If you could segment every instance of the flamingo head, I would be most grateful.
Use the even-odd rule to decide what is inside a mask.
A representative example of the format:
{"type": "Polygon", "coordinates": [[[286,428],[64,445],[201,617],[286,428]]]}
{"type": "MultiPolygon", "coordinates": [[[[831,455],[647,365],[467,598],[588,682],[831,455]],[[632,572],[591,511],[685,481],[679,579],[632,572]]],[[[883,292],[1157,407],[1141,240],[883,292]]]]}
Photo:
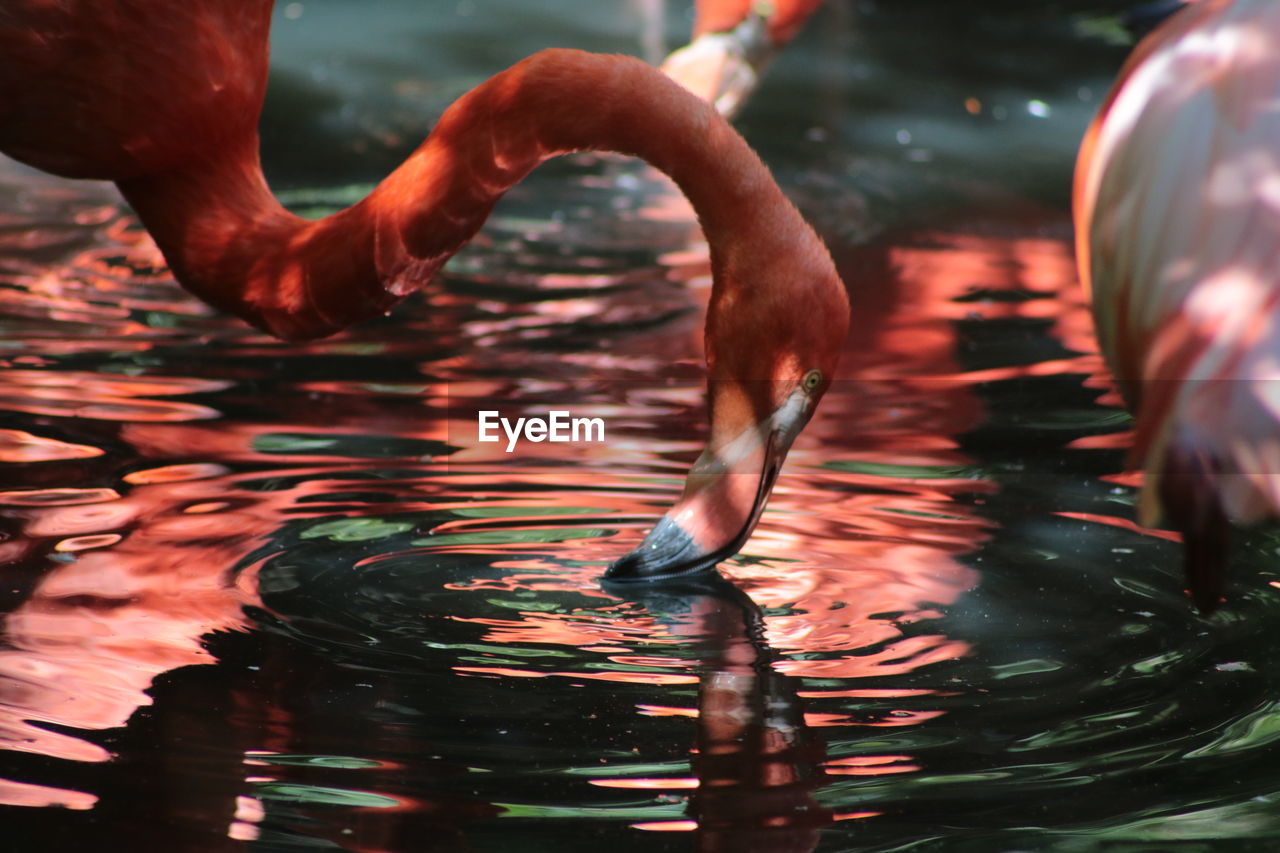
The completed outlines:
{"type": "MultiPolygon", "coordinates": [[[[611,581],[655,581],[707,571],[736,552],[749,537],[761,515],[789,449],[831,384],[848,326],[849,308],[846,292],[824,249],[799,268],[775,271],[790,282],[769,287],[756,279],[747,292],[713,297],[707,324],[710,425],[709,443],[691,468],[681,497],[634,551],[614,563],[604,576],[611,581]]],[[[755,270],[768,278],[768,270],[755,270]]]]}

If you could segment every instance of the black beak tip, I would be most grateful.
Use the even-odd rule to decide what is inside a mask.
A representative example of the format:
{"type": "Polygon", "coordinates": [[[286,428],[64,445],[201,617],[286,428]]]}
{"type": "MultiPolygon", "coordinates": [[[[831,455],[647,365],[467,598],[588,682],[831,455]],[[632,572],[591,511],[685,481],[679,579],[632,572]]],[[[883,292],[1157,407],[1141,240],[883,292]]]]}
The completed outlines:
{"type": "Polygon", "coordinates": [[[637,548],[614,563],[605,571],[604,580],[611,583],[652,583],[704,573],[712,569],[720,558],[706,553],[682,527],[668,517],[663,517],[637,548]]]}
{"type": "Polygon", "coordinates": [[[1191,598],[1202,616],[1209,616],[1218,609],[1225,591],[1232,529],[1221,500],[1215,478],[1223,470],[1221,461],[1199,449],[1193,442],[1178,437],[1171,443],[1165,453],[1160,481],[1160,500],[1173,527],[1182,533],[1184,545],[1184,573],[1191,598]]]}
{"type": "Polygon", "coordinates": [[[1230,529],[1225,516],[1210,517],[1203,525],[1187,529],[1184,533],[1184,569],[1188,591],[1200,614],[1207,617],[1217,611],[1224,598],[1229,547],[1230,529]]]}

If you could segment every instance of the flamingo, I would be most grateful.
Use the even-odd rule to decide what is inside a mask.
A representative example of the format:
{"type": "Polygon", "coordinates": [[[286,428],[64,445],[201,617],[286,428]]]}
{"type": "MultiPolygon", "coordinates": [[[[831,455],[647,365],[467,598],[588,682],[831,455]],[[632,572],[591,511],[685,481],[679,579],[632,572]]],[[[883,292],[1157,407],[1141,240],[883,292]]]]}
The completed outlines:
{"type": "Polygon", "coordinates": [[[775,0],[771,3],[753,3],[749,0],[697,0],[692,42],[671,54],[662,63],[662,70],[695,94],[714,105],[725,116],[735,115],[755,88],[764,69],[774,54],[789,42],[821,4],[823,0],[775,0]]]}
{"type": "Polygon", "coordinates": [[[1222,598],[1231,519],[1246,525],[1280,516],[1280,397],[1274,392],[1280,369],[1280,108],[1280,4],[1269,0],[1201,0],[1184,7],[1137,46],[1083,142],[1076,169],[1074,193],[1078,264],[1083,284],[1091,293],[1099,344],[1137,423],[1130,462],[1145,469],[1139,519],[1149,526],[1164,518],[1184,535],[1188,589],[1201,612],[1213,612],[1222,598]]]}
{"type": "Polygon", "coordinates": [[[755,526],[786,453],[831,381],[849,320],[848,298],[825,246],[782,193],[756,154],[715,110],[640,60],[561,49],[544,50],[491,77],[452,104],[420,147],[361,201],[320,221],[303,220],[284,209],[269,190],[260,168],[257,126],[266,87],[271,0],[141,0],[128,4],[11,0],[0,7],[0,151],[37,168],[67,177],[114,181],[158,246],[177,281],[194,295],[277,337],[294,341],[327,335],[388,310],[420,287],[476,233],[501,195],[549,157],[577,150],[607,150],[639,157],[671,176],[691,201],[710,245],[713,284],[706,324],[710,427],[707,447],[694,465],[680,498],[636,549],[607,570],[616,580],[645,580],[705,571],[737,551],[755,526]]]}

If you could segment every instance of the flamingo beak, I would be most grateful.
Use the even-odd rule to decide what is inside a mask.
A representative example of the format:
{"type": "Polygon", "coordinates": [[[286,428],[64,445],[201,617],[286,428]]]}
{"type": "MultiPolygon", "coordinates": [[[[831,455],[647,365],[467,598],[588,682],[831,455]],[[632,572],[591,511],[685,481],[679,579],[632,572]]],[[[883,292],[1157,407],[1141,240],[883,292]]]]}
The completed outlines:
{"type": "Polygon", "coordinates": [[[732,31],[705,33],[686,46],[669,55],[661,66],[661,70],[692,93],[711,104],[723,115],[731,118],[737,113],[749,94],[756,88],[760,75],[772,51],[765,18],[752,13],[732,31]]]}
{"type": "Polygon", "coordinates": [[[708,447],[692,467],[681,498],[654,527],[636,549],[610,566],[604,579],[614,582],[654,582],[710,571],[719,562],[734,555],[751,534],[764,509],[786,455],[794,439],[807,420],[811,405],[799,392],[762,423],[754,425],[720,448],[708,447]]]}

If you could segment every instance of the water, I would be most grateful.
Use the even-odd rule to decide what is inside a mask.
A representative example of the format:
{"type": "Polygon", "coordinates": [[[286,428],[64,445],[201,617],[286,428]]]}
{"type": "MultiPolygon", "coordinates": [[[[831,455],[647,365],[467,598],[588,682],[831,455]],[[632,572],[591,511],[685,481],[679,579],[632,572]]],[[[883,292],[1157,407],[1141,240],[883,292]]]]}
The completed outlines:
{"type": "MultiPolygon", "coordinates": [[[[1123,52],[1080,35],[1062,4],[1033,13],[994,9],[957,44],[955,11],[919,3],[904,9],[835,8],[782,60],[739,124],[829,239],[858,311],[839,378],[796,447],[757,533],[716,579],[652,590],[601,588],[598,577],[673,500],[702,435],[700,340],[707,263],[686,207],[664,182],[632,163],[584,157],[543,168],[504,203],[480,240],[431,289],[387,318],[321,342],[283,345],[214,313],[175,288],[143,234],[107,188],[56,181],[5,163],[0,174],[0,289],[6,333],[0,351],[0,593],[6,615],[0,658],[0,806],[14,849],[415,850],[1271,850],[1280,835],[1275,654],[1276,535],[1256,532],[1240,542],[1228,607],[1206,621],[1180,592],[1178,544],[1134,525],[1135,479],[1122,473],[1127,420],[1109,392],[1073,275],[1065,195],[1074,143],[1123,52]],[[567,455],[546,445],[463,446],[471,410],[486,400],[531,411],[562,404],[609,422],[608,444],[567,455]]],[[[428,24],[406,3],[353,22],[345,5],[310,2],[278,22],[266,165],[294,208],[319,212],[343,203],[394,161],[455,92],[544,43],[636,51],[641,21],[625,8],[583,15],[549,3],[517,37],[499,23],[518,11],[478,1],[428,24]]]]}

